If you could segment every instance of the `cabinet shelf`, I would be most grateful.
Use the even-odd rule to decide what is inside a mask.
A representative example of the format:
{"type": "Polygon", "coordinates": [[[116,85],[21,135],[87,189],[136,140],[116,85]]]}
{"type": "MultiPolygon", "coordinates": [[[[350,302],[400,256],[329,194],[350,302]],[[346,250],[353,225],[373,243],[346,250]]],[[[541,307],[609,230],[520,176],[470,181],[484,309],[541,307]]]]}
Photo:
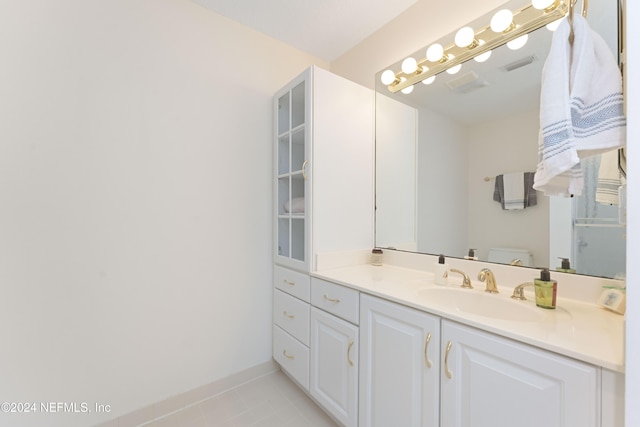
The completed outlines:
{"type": "Polygon", "coordinates": [[[304,130],[305,126],[304,122],[303,124],[289,130],[287,130],[283,132],[276,137],[280,138],[283,138],[291,134],[293,134],[304,130]]]}

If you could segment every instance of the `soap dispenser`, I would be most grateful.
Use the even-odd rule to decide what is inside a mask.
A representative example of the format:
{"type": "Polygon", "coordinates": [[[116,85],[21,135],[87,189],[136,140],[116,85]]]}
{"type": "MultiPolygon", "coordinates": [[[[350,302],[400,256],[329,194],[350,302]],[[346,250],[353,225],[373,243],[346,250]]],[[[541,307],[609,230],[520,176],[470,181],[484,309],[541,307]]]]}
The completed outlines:
{"type": "Polygon", "coordinates": [[[464,256],[464,259],[471,260],[478,260],[478,258],[479,257],[475,256],[475,250],[477,249],[469,249],[468,254],[467,256],[464,256]]]}
{"type": "Polygon", "coordinates": [[[448,270],[448,266],[445,262],[445,256],[440,254],[437,262],[434,267],[434,280],[436,284],[441,285],[447,285],[448,270]]]}
{"type": "Polygon", "coordinates": [[[560,257],[558,258],[561,259],[561,266],[556,268],[556,271],[568,273],[576,273],[576,270],[571,268],[569,259],[560,257]]]}
{"type": "Polygon", "coordinates": [[[540,278],[534,280],[536,305],[539,307],[549,309],[556,309],[557,282],[551,279],[549,270],[545,268],[540,272],[540,278]]]}

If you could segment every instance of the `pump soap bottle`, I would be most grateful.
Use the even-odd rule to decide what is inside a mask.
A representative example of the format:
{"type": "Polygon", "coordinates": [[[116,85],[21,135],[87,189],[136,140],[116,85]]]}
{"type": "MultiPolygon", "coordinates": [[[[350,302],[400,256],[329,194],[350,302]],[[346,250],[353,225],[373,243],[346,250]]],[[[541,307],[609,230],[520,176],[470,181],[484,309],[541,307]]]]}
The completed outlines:
{"type": "Polygon", "coordinates": [[[561,259],[561,266],[557,268],[556,267],[556,271],[568,273],[576,273],[576,270],[571,268],[569,259],[560,257],[558,258],[561,259]]]}
{"type": "Polygon", "coordinates": [[[445,256],[440,254],[437,262],[434,267],[434,280],[436,284],[441,285],[447,285],[448,270],[448,266],[445,262],[445,256]]]}
{"type": "Polygon", "coordinates": [[[479,257],[475,256],[475,249],[469,249],[468,254],[469,255],[464,256],[464,259],[471,260],[478,260],[478,258],[479,257]]]}
{"type": "Polygon", "coordinates": [[[540,278],[534,280],[536,305],[539,307],[549,309],[556,309],[557,281],[551,279],[549,270],[545,268],[541,271],[540,278]]]}

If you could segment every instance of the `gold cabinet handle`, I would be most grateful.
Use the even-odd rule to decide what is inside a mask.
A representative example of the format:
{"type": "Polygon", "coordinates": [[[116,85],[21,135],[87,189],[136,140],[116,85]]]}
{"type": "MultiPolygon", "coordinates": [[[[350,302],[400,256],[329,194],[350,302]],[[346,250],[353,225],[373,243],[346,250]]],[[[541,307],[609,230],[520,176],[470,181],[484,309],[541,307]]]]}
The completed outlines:
{"type": "Polygon", "coordinates": [[[452,341],[449,340],[446,349],[444,361],[444,370],[446,375],[450,380],[452,377],[452,372],[449,370],[448,365],[448,358],[450,351],[452,347],[452,341]]]}
{"type": "Polygon", "coordinates": [[[288,279],[283,279],[284,284],[291,286],[295,286],[295,282],[287,280],[288,279]]]}
{"type": "Polygon", "coordinates": [[[283,355],[287,358],[291,360],[293,360],[295,357],[293,355],[289,355],[287,354],[286,350],[287,349],[283,350],[283,355]]]}
{"type": "Polygon", "coordinates": [[[349,343],[347,351],[347,359],[350,366],[354,366],[353,360],[351,359],[350,354],[352,348],[354,344],[354,340],[350,340],[349,343]]]}
{"type": "Polygon", "coordinates": [[[428,368],[432,368],[432,363],[429,358],[428,355],[428,348],[430,341],[432,337],[432,335],[429,331],[425,340],[424,351],[424,355],[425,363],[428,368]]]}
{"type": "Polygon", "coordinates": [[[295,315],[290,314],[289,315],[285,309],[283,312],[283,314],[284,316],[290,319],[294,319],[295,317],[295,315]]]}
{"type": "Polygon", "coordinates": [[[304,180],[307,180],[306,167],[308,163],[308,160],[304,160],[302,167],[302,173],[304,180]]]}
{"type": "Polygon", "coordinates": [[[337,298],[331,298],[326,295],[328,294],[324,294],[324,299],[329,302],[335,304],[339,303],[341,301],[337,298]]]}

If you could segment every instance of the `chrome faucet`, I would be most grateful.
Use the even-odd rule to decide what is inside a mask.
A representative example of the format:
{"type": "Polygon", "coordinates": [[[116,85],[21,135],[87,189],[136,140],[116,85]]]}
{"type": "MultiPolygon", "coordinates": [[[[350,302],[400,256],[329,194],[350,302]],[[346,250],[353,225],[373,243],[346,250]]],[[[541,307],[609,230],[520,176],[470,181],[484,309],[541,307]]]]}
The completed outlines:
{"type": "Polygon", "coordinates": [[[525,282],[515,287],[512,295],[511,298],[522,300],[527,300],[527,299],[524,295],[524,288],[530,286],[534,286],[534,283],[529,282],[525,282]]]}
{"type": "Polygon", "coordinates": [[[471,281],[468,275],[462,271],[457,269],[453,268],[449,270],[453,273],[457,273],[462,275],[463,277],[463,282],[461,286],[463,288],[472,289],[471,281]]]}
{"type": "Polygon", "coordinates": [[[478,275],[478,280],[483,281],[481,282],[486,282],[485,292],[494,293],[498,293],[497,285],[494,273],[488,268],[483,268],[478,275]]]}

